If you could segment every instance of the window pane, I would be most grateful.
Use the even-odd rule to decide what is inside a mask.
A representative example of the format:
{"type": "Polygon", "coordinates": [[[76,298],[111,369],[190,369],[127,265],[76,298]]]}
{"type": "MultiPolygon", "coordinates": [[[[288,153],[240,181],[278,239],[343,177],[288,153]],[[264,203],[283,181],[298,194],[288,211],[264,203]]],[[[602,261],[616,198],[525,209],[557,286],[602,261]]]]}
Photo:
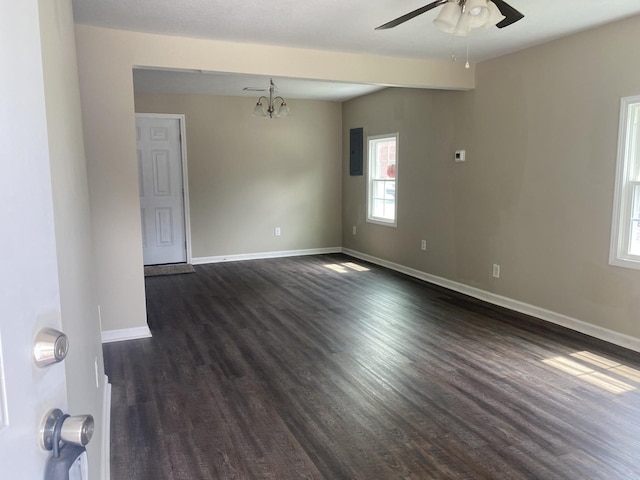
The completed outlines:
{"type": "Polygon", "coordinates": [[[375,180],[377,181],[373,181],[373,197],[376,198],[384,198],[384,196],[385,182],[383,181],[375,180]]]}
{"type": "Polygon", "coordinates": [[[640,181],[640,149],[638,143],[640,140],[640,104],[630,105],[629,117],[630,115],[629,132],[627,150],[627,162],[629,166],[629,181],[640,181]]]}
{"type": "Polygon", "coordinates": [[[383,212],[381,216],[381,217],[389,220],[393,220],[394,218],[394,212],[395,214],[393,202],[386,200],[385,199],[384,203],[383,212]]]}
{"type": "Polygon", "coordinates": [[[384,218],[384,200],[380,199],[373,199],[372,204],[372,214],[371,212],[372,217],[377,218],[384,218]]]}
{"type": "Polygon", "coordinates": [[[384,198],[394,200],[395,202],[395,181],[386,181],[385,184],[384,195],[385,193],[384,198]]]}
{"type": "Polygon", "coordinates": [[[393,140],[381,141],[376,142],[375,173],[375,178],[382,179],[395,178],[396,164],[396,142],[394,138],[393,140]]]}
{"type": "Polygon", "coordinates": [[[640,219],[632,222],[630,234],[629,255],[640,255],[640,219]]]}
{"type": "Polygon", "coordinates": [[[373,206],[372,217],[380,219],[393,220],[394,216],[394,205],[387,200],[377,199],[373,199],[373,206]]]}
{"type": "Polygon", "coordinates": [[[614,201],[614,219],[612,223],[612,231],[609,260],[610,264],[629,268],[640,269],[640,96],[632,96],[621,99],[621,113],[619,131],[619,148],[616,166],[616,181],[614,201]]]}
{"type": "Polygon", "coordinates": [[[397,163],[397,134],[388,136],[370,137],[368,141],[369,149],[368,192],[368,220],[379,221],[395,225],[396,211],[396,185],[397,163]]]}
{"type": "Polygon", "coordinates": [[[633,187],[633,194],[630,235],[628,253],[632,255],[640,255],[640,185],[636,184],[633,187]]]}

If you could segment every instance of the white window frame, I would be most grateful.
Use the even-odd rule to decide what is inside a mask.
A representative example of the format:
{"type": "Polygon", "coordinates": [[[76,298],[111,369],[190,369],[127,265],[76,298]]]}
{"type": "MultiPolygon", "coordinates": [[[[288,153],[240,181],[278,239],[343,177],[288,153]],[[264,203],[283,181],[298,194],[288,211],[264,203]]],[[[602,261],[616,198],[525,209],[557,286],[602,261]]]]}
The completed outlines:
{"type": "Polygon", "coordinates": [[[630,253],[632,217],[633,213],[634,190],[640,189],[640,178],[632,178],[632,170],[640,171],[640,95],[621,98],[619,133],[613,212],[609,264],[629,268],[640,269],[640,255],[630,253]]]}
{"type": "Polygon", "coordinates": [[[399,132],[373,136],[367,136],[367,153],[368,157],[367,168],[367,222],[382,225],[393,227],[397,227],[398,196],[399,148],[399,132]],[[373,165],[375,161],[375,149],[371,145],[381,141],[387,141],[392,139],[395,140],[395,148],[396,164],[395,179],[394,210],[393,221],[383,217],[377,217],[372,215],[373,205],[373,182],[377,179],[371,178],[374,171],[373,165]]]}

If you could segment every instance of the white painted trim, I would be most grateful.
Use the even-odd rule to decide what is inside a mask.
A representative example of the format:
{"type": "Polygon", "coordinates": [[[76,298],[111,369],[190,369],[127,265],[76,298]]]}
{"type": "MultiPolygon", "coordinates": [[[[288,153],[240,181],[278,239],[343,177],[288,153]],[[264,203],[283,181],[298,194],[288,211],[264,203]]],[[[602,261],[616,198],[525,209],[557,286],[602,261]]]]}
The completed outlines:
{"type": "Polygon", "coordinates": [[[148,338],[152,336],[151,332],[148,326],[140,327],[112,330],[102,331],[102,343],[107,343],[130,340],[145,338],[148,338]]]}
{"type": "Polygon", "coordinates": [[[191,236],[189,191],[189,185],[187,161],[186,132],[186,120],[184,114],[178,114],[179,120],[181,140],[182,171],[183,185],[183,190],[185,233],[187,264],[190,264],[192,259],[191,236]]]}
{"type": "Polygon", "coordinates": [[[397,228],[398,200],[398,183],[399,153],[400,146],[399,137],[399,132],[384,134],[367,136],[367,154],[366,177],[366,201],[367,211],[366,222],[368,223],[397,228]],[[392,222],[384,219],[372,216],[372,194],[371,187],[372,181],[371,174],[374,157],[374,152],[371,148],[371,142],[390,138],[395,138],[396,144],[396,167],[395,188],[394,211],[394,218],[392,222]]]}
{"type": "Polygon", "coordinates": [[[631,192],[629,192],[631,180],[628,173],[635,162],[634,160],[627,162],[627,150],[632,134],[632,124],[629,120],[629,110],[632,105],[640,104],[640,95],[635,96],[623,97],[620,102],[620,109],[617,154],[612,219],[609,258],[609,265],[635,269],[640,269],[640,262],[637,256],[627,254],[630,222],[632,214],[632,207],[631,192]]]}
{"type": "Polygon", "coordinates": [[[249,254],[240,254],[206,257],[199,257],[193,258],[191,263],[195,265],[227,262],[253,260],[259,259],[278,258],[297,256],[315,255],[336,253],[340,253],[344,250],[340,247],[331,247],[327,248],[310,249],[298,250],[280,251],[255,253],[249,254]]]}
{"type": "Polygon", "coordinates": [[[111,400],[112,396],[111,385],[108,380],[108,376],[104,374],[103,391],[103,400],[102,423],[103,427],[102,446],[102,457],[101,480],[110,480],[110,444],[111,432],[110,428],[111,414],[111,400]]]}
{"type": "Polygon", "coordinates": [[[186,263],[190,265],[192,258],[192,250],[190,216],[189,187],[188,176],[188,169],[186,139],[186,119],[184,114],[141,113],[136,113],[136,118],[140,117],[145,118],[154,118],[173,119],[178,120],[180,132],[180,141],[182,168],[183,198],[183,207],[185,235],[186,263]]]}
{"type": "Polygon", "coordinates": [[[6,428],[9,425],[8,410],[7,392],[6,383],[6,375],[4,369],[4,360],[3,351],[2,336],[0,331],[0,432],[6,428]]]}
{"type": "Polygon", "coordinates": [[[343,247],[344,254],[382,266],[436,285],[515,311],[535,317],[605,341],[640,353],[640,339],[592,324],[558,313],[539,307],[505,297],[473,287],[391,262],[343,247]]]}

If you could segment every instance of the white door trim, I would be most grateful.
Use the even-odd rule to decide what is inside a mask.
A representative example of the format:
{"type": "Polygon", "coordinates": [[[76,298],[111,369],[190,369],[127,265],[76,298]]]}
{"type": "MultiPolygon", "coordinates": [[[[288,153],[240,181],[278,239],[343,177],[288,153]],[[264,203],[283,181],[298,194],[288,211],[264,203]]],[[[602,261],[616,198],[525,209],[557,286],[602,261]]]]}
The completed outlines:
{"type": "Polygon", "coordinates": [[[192,262],[191,234],[190,221],[189,194],[188,185],[187,153],[186,142],[185,114],[168,114],[146,113],[136,113],[136,118],[154,118],[173,119],[178,120],[180,131],[180,141],[182,170],[184,220],[186,251],[186,262],[191,265],[192,262]]]}

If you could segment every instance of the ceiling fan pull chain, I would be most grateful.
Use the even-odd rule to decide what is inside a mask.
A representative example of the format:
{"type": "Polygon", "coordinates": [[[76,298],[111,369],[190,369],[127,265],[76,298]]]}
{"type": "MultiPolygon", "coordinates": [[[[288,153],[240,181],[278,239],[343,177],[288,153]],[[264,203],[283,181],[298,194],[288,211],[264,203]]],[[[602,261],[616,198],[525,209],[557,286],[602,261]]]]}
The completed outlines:
{"type": "Polygon", "coordinates": [[[467,69],[471,68],[470,67],[469,60],[469,41],[467,36],[466,60],[465,67],[467,69]]]}
{"type": "Polygon", "coordinates": [[[456,51],[457,47],[456,42],[457,44],[457,37],[453,35],[452,36],[452,51],[451,58],[453,62],[456,62],[457,60],[457,53],[456,51]]]}

